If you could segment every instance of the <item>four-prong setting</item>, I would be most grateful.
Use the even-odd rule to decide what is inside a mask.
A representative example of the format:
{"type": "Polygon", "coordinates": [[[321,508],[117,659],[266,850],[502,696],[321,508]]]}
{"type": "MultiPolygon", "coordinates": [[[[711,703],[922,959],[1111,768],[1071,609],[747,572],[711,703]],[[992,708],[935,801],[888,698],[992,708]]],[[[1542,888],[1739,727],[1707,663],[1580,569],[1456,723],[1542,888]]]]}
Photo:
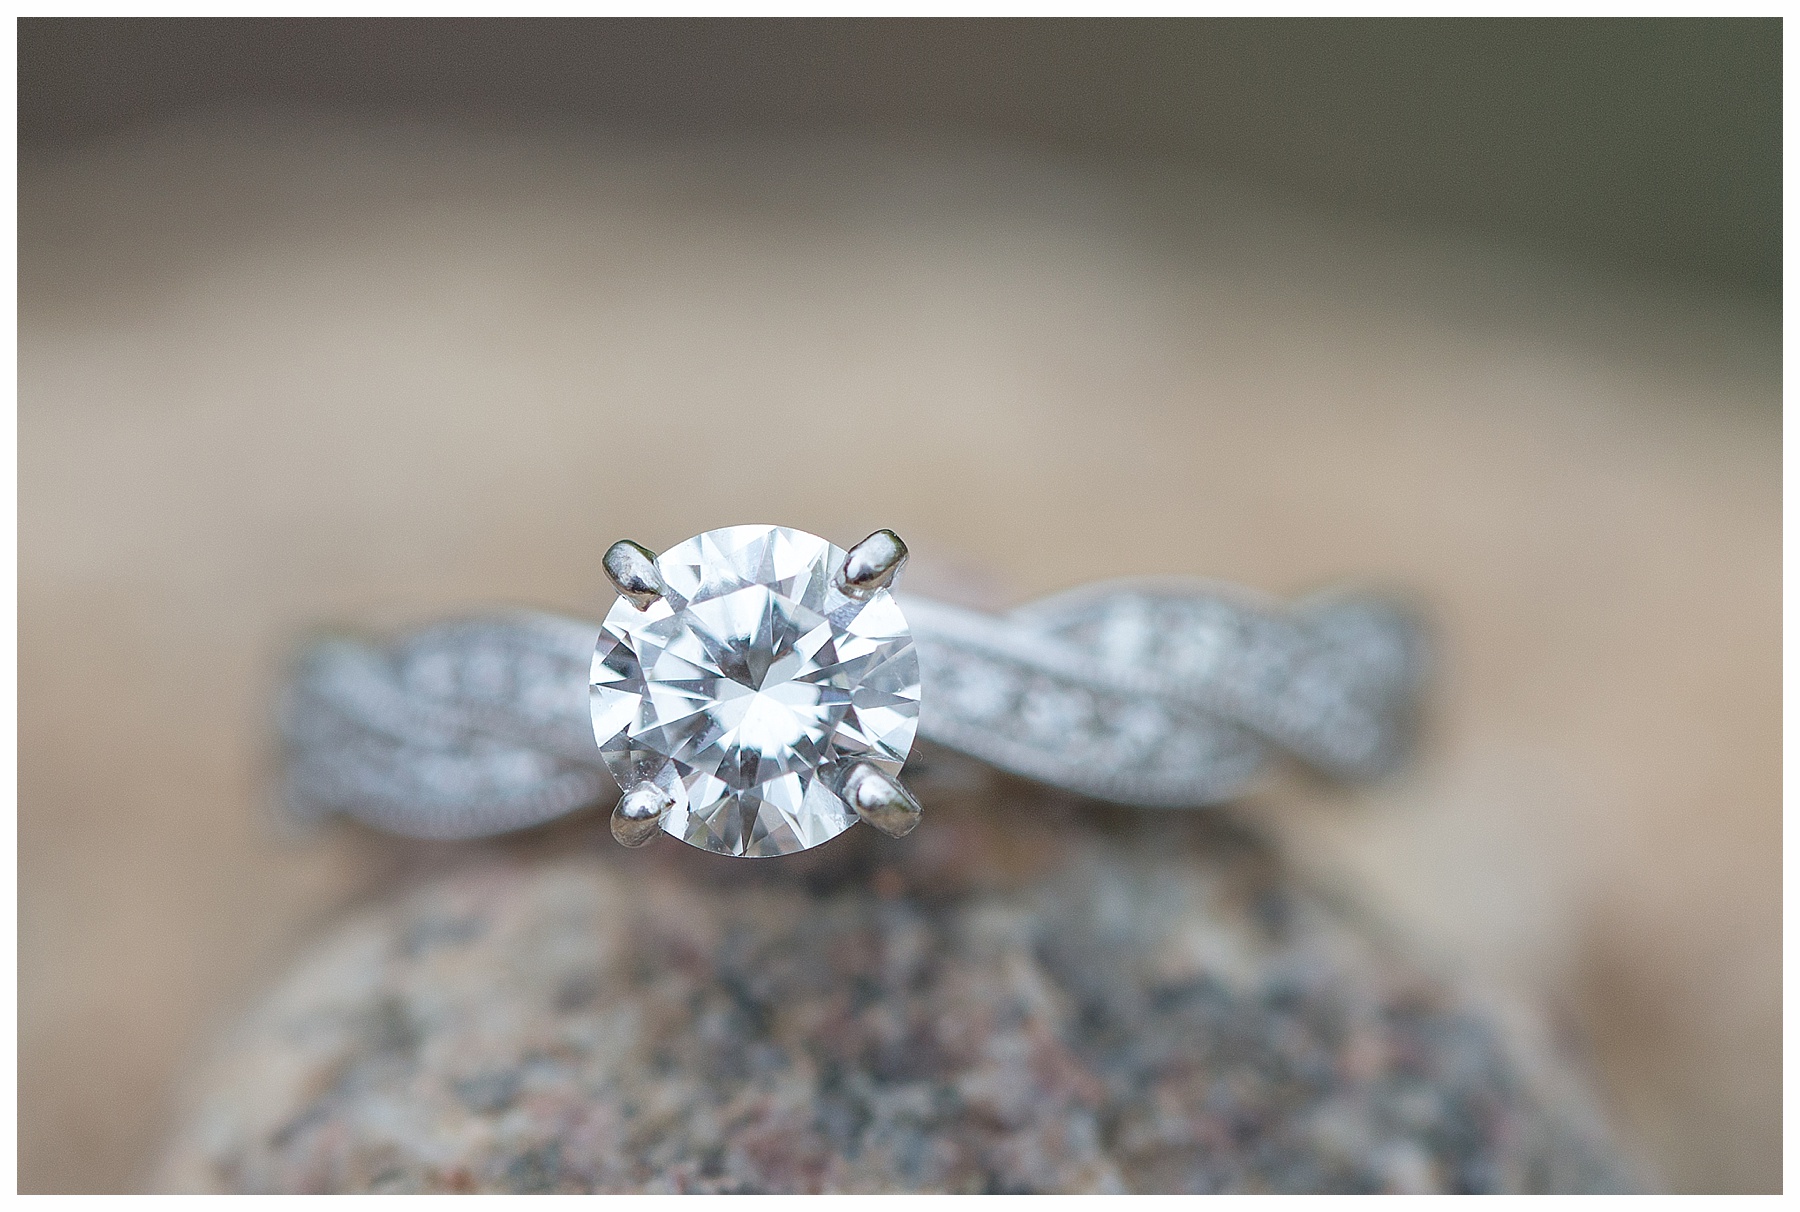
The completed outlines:
{"type": "Polygon", "coordinates": [[[618,540],[608,549],[603,558],[604,571],[619,594],[641,611],[646,609],[664,593],[664,584],[655,563],[656,556],[646,548],[631,540],[618,540]]]}
{"type": "Polygon", "coordinates": [[[848,551],[837,578],[839,587],[846,595],[864,601],[879,590],[889,587],[906,561],[908,553],[905,543],[892,530],[882,529],[871,534],[848,551]]]}
{"type": "Polygon", "coordinates": [[[845,776],[842,791],[845,802],[851,806],[862,820],[894,838],[904,837],[916,827],[921,817],[921,808],[918,802],[897,778],[890,776],[871,764],[864,762],[853,766],[845,776]]]}
{"type": "Polygon", "coordinates": [[[602,757],[625,793],[612,819],[616,838],[637,845],[660,829],[695,847],[738,857],[782,856],[821,845],[863,819],[896,836],[910,829],[919,807],[897,780],[916,733],[920,701],[919,661],[910,629],[889,588],[905,557],[905,545],[890,531],[878,531],[848,552],[812,534],[784,527],[740,526],[705,532],[656,555],[626,540],[608,550],[605,569],[622,596],[609,612],[594,652],[590,678],[591,715],[602,757]]]}
{"type": "Polygon", "coordinates": [[[622,845],[633,848],[647,845],[662,830],[665,818],[674,801],[667,791],[646,779],[633,786],[622,795],[612,813],[611,828],[614,838],[622,845]]]}

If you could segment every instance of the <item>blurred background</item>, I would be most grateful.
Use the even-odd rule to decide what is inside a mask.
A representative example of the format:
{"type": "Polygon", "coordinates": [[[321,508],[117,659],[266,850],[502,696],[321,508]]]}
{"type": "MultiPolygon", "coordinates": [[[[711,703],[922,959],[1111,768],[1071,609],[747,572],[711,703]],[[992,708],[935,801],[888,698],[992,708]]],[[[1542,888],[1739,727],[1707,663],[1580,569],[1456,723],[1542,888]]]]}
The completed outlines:
{"type": "Polygon", "coordinates": [[[1774,21],[306,21],[33,19],[20,22],[20,1184],[25,1191],[131,1190],[144,1180],[191,1062],[304,938],[388,876],[364,838],[284,838],[265,812],[271,689],[298,636],[319,623],[393,624],[499,600],[598,614],[609,600],[597,556],[623,533],[658,548],[714,525],[774,520],[845,540],[887,525],[908,536],[922,577],[959,578],[1001,606],[1086,579],[1061,550],[1109,551],[1118,573],[1204,573],[1287,594],[1350,575],[1416,592],[1435,616],[1443,655],[1427,743],[1415,770],[1357,793],[1283,779],[1234,809],[1433,962],[1537,1003],[1587,1046],[1629,1148],[1672,1189],[1774,1191],[1780,1186],[1780,25],[1774,21]],[[892,465],[872,486],[835,456],[878,435],[892,465]]]}

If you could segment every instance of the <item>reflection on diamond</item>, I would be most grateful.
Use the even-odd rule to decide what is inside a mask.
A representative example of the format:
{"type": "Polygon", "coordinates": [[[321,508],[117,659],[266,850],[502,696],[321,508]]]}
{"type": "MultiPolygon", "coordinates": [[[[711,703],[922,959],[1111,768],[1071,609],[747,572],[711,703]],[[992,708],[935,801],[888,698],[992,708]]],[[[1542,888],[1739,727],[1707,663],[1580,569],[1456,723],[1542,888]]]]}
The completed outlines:
{"type": "Polygon", "coordinates": [[[667,592],[642,612],[621,598],[606,619],[593,659],[590,693],[595,734],[609,767],[622,788],[652,778],[676,799],[664,828],[691,844],[718,853],[754,857],[793,853],[828,841],[858,819],[834,791],[837,776],[863,759],[896,776],[911,746],[917,722],[920,678],[910,630],[886,589],[861,602],[844,595],[833,582],[846,553],[816,536],[783,527],[743,526],[708,532],[670,549],[656,560],[667,592]]]}

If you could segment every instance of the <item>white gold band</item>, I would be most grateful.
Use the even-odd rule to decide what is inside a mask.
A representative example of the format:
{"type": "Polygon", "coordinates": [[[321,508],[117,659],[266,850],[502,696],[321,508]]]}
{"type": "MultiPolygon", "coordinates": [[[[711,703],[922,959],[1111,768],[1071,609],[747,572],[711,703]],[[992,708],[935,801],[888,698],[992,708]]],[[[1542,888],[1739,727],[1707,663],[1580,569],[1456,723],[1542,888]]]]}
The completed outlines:
{"type": "MultiPolygon", "coordinates": [[[[1355,779],[1381,774],[1404,751],[1423,665],[1422,633],[1410,614],[1386,599],[1331,592],[1285,606],[1235,588],[1188,580],[1107,582],[1072,590],[997,617],[905,594],[899,596],[919,654],[922,683],[918,736],[1024,777],[1103,800],[1148,807],[1194,807],[1216,803],[1242,792],[1278,750],[1336,778],[1355,779]]],[[[484,836],[535,825],[619,795],[597,748],[589,712],[588,673],[600,624],[547,614],[513,613],[439,624],[386,642],[323,640],[305,652],[280,704],[286,804],[306,816],[340,812],[387,831],[436,839],[484,836]]]]}

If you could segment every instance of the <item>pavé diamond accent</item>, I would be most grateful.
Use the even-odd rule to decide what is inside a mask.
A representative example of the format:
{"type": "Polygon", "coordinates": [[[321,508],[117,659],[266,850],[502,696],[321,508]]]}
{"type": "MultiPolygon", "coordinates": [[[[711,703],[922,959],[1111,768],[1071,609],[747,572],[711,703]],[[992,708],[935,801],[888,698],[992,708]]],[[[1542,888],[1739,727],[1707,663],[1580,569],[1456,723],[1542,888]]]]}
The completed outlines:
{"type": "Polygon", "coordinates": [[[590,699],[595,735],[608,767],[623,789],[650,778],[675,799],[663,828],[689,844],[725,855],[761,857],[794,853],[829,841],[859,819],[838,793],[838,781],[857,761],[868,761],[889,776],[898,775],[913,742],[919,709],[921,676],[910,630],[889,591],[880,588],[858,601],[834,584],[846,552],[813,535],[782,526],[740,526],[707,532],[667,550],[655,560],[666,592],[642,611],[622,597],[608,613],[591,665],[590,699]]]}

